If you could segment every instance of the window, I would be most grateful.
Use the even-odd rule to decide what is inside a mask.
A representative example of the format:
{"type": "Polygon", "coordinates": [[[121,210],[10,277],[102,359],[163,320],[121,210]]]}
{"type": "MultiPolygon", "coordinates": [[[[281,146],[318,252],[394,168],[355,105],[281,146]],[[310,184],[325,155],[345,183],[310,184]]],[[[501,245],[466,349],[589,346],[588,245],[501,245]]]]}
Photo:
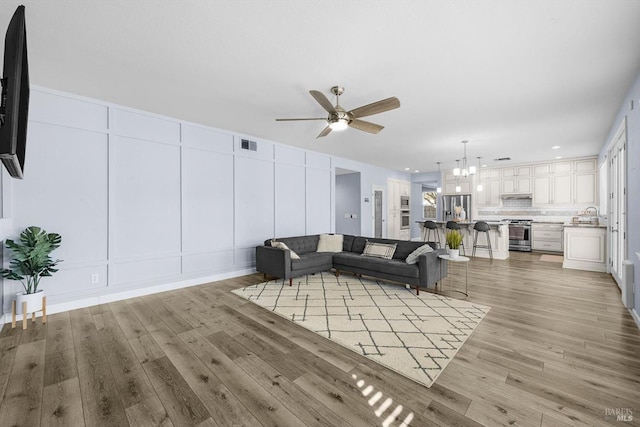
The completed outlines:
{"type": "Polygon", "coordinates": [[[423,218],[427,219],[436,219],[437,203],[437,193],[434,191],[427,191],[422,193],[423,195],[423,218]]]}

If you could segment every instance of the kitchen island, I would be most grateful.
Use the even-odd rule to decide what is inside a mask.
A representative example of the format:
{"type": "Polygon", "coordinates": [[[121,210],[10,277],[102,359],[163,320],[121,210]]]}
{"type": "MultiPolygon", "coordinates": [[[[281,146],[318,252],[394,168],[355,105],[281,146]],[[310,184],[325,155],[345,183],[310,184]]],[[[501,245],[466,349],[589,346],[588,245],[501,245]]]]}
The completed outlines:
{"type": "Polygon", "coordinates": [[[607,248],[606,224],[588,224],[566,223],[563,225],[564,231],[564,257],[563,268],[577,269],[582,270],[605,272],[607,271],[606,260],[607,248]]]}
{"type": "MultiPolygon", "coordinates": [[[[484,221],[489,225],[490,229],[488,233],[491,242],[493,258],[503,260],[509,258],[509,231],[507,222],[497,221],[484,221]]],[[[477,221],[459,221],[463,238],[464,252],[467,256],[471,256],[473,249],[473,243],[475,235],[474,226],[477,221]]],[[[437,242],[443,249],[446,245],[446,225],[447,221],[433,221],[438,225],[439,229],[440,242],[437,242]]],[[[489,258],[489,249],[479,248],[476,251],[476,257],[489,258]]],[[[425,241],[426,235],[426,231],[423,226],[424,221],[415,221],[420,225],[422,240],[425,241]]],[[[482,245],[486,245],[486,233],[479,233],[478,244],[482,245]]]]}

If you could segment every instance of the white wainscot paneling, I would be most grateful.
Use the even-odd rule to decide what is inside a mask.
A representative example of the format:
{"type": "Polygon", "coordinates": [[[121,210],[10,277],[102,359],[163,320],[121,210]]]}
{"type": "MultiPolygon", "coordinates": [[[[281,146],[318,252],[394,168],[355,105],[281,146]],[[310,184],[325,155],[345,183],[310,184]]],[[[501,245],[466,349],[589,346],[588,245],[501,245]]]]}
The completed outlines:
{"type": "Polygon", "coordinates": [[[29,121],[38,121],[83,129],[106,130],[108,126],[108,110],[107,106],[95,103],[53,94],[36,90],[32,90],[30,95],[29,110],[29,121]]]}
{"type": "Polygon", "coordinates": [[[314,169],[307,167],[306,172],[306,234],[313,234],[326,233],[331,231],[331,172],[328,170],[314,169]]]}
{"type": "Polygon", "coordinates": [[[14,238],[27,226],[36,225],[62,236],[62,245],[53,253],[54,257],[65,260],[65,265],[89,262],[107,262],[108,220],[108,139],[105,133],[87,131],[35,122],[30,122],[25,167],[25,176],[23,180],[14,180],[13,197],[14,235],[9,236],[14,238]]]}
{"type": "Polygon", "coordinates": [[[195,148],[199,148],[203,150],[217,151],[218,152],[232,154],[234,149],[234,142],[233,135],[215,130],[199,127],[187,125],[183,125],[182,130],[182,141],[184,146],[195,148]]]}
{"type": "Polygon", "coordinates": [[[229,248],[233,247],[233,226],[234,222],[233,211],[233,155],[195,149],[183,148],[183,252],[203,252],[218,249],[229,248]]]}
{"type": "Polygon", "coordinates": [[[276,162],[280,163],[284,163],[303,166],[305,165],[305,151],[298,149],[293,148],[280,145],[275,145],[275,158],[276,162]]]}
{"type": "Polygon", "coordinates": [[[174,257],[167,257],[118,263],[112,263],[110,266],[110,279],[109,286],[121,288],[125,286],[132,289],[140,287],[157,280],[165,278],[178,277],[181,273],[181,258],[178,256],[174,257]]]}
{"type": "MultiPolygon", "coordinates": [[[[235,256],[234,254],[235,262],[235,267],[250,267],[255,265],[255,247],[250,247],[248,248],[240,248],[235,250],[235,256]]],[[[264,239],[263,241],[258,244],[264,243],[264,239]]]]}
{"type": "Polygon", "coordinates": [[[276,163],[275,168],[275,237],[281,237],[305,235],[305,167],[292,165],[276,163]]]}
{"type": "Polygon", "coordinates": [[[235,152],[237,155],[249,157],[257,159],[267,160],[272,161],[274,157],[274,144],[264,141],[259,140],[254,138],[248,137],[235,136],[235,152]],[[256,142],[256,151],[249,150],[241,148],[241,143],[242,139],[245,139],[256,142]]]}
{"type": "Polygon", "coordinates": [[[274,162],[235,156],[235,246],[248,246],[263,242],[266,239],[274,236],[274,162]]]}
{"type": "Polygon", "coordinates": [[[320,153],[312,152],[306,152],[306,166],[319,169],[331,169],[331,157],[320,153]]]}
{"type": "Polygon", "coordinates": [[[234,250],[226,250],[206,253],[185,255],[183,257],[183,274],[204,273],[214,273],[233,270],[234,266],[234,250]]]}
{"type": "Polygon", "coordinates": [[[115,138],[115,162],[113,166],[115,178],[113,218],[114,259],[121,260],[131,257],[176,254],[181,251],[180,166],[180,148],[176,146],[120,137],[115,138]]]}
{"type": "Polygon", "coordinates": [[[180,144],[180,124],[176,121],[165,118],[156,117],[138,113],[117,109],[114,110],[114,124],[112,125],[117,135],[146,140],[176,144],[180,144]]]}
{"type": "Polygon", "coordinates": [[[102,265],[88,266],[73,268],[65,268],[64,263],[61,263],[59,271],[50,277],[44,278],[41,282],[46,290],[49,303],[56,301],[55,296],[69,294],[84,295],[94,293],[96,289],[106,288],[108,281],[107,265],[102,265]],[[92,283],[92,275],[97,275],[97,282],[92,283]]]}

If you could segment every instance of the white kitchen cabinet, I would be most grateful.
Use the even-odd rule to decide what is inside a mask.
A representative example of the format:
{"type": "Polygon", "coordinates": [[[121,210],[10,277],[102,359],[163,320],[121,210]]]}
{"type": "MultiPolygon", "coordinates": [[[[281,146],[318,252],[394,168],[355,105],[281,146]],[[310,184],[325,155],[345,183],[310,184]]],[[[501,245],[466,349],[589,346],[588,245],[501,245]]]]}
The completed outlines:
{"type": "Polygon", "coordinates": [[[502,194],[527,193],[531,193],[532,189],[532,183],[531,178],[532,166],[518,166],[516,167],[502,168],[502,194]]]}
{"type": "Polygon", "coordinates": [[[482,186],[482,191],[476,191],[476,202],[478,207],[500,206],[501,200],[500,196],[501,194],[501,189],[500,170],[496,168],[493,173],[481,174],[479,181],[482,186]]]}
{"type": "Polygon", "coordinates": [[[563,228],[562,224],[550,223],[539,223],[535,222],[531,224],[532,240],[532,249],[537,251],[554,252],[563,252],[563,228]]]}
{"type": "Polygon", "coordinates": [[[558,175],[554,174],[552,180],[552,198],[551,203],[556,205],[569,204],[573,204],[572,191],[572,174],[562,174],[558,175]]]}
{"type": "Polygon", "coordinates": [[[551,176],[547,174],[547,175],[534,176],[533,181],[533,188],[532,205],[548,205],[552,203],[551,194],[551,176]]]}
{"type": "Polygon", "coordinates": [[[565,225],[564,230],[564,257],[563,268],[567,268],[593,271],[606,272],[606,226],[582,226],[565,225]]]}
{"type": "Polygon", "coordinates": [[[388,210],[387,217],[387,237],[391,239],[401,239],[403,230],[401,228],[401,207],[400,205],[402,196],[409,196],[411,182],[389,178],[387,181],[387,192],[388,196],[387,201],[388,210]]]}
{"type": "Polygon", "coordinates": [[[444,172],[444,177],[443,194],[447,195],[464,194],[471,194],[471,177],[458,177],[458,179],[453,175],[453,171],[449,170],[444,172]],[[455,189],[458,184],[461,188],[461,192],[456,192],[455,189]]]}
{"type": "Polygon", "coordinates": [[[579,204],[590,204],[597,205],[597,173],[595,172],[576,172],[574,179],[574,203],[579,204]]]}
{"type": "Polygon", "coordinates": [[[534,206],[547,205],[566,205],[573,204],[573,174],[561,173],[563,174],[538,175],[533,177],[533,198],[532,203],[534,206]]]}

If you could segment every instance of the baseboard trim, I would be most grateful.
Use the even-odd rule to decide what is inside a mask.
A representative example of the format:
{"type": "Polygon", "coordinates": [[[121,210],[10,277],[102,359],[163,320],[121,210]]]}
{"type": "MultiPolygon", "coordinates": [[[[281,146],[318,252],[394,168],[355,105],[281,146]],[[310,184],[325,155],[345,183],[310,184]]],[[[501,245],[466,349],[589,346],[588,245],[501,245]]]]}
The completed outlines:
{"type": "Polygon", "coordinates": [[[640,329],[640,316],[636,310],[635,308],[633,309],[629,309],[629,311],[631,315],[639,329],[640,329]]]}
{"type": "MultiPolygon", "coordinates": [[[[251,268],[209,276],[146,287],[132,290],[128,290],[100,296],[95,296],[71,301],[67,301],[51,305],[47,304],[47,315],[108,303],[152,294],[200,285],[210,282],[223,280],[255,273],[255,269],[251,268]]],[[[0,325],[12,322],[12,313],[4,313],[0,320],[0,325]]],[[[40,317],[42,313],[36,313],[36,317],[40,317]]],[[[21,322],[22,318],[20,314],[18,317],[21,322]]]]}

